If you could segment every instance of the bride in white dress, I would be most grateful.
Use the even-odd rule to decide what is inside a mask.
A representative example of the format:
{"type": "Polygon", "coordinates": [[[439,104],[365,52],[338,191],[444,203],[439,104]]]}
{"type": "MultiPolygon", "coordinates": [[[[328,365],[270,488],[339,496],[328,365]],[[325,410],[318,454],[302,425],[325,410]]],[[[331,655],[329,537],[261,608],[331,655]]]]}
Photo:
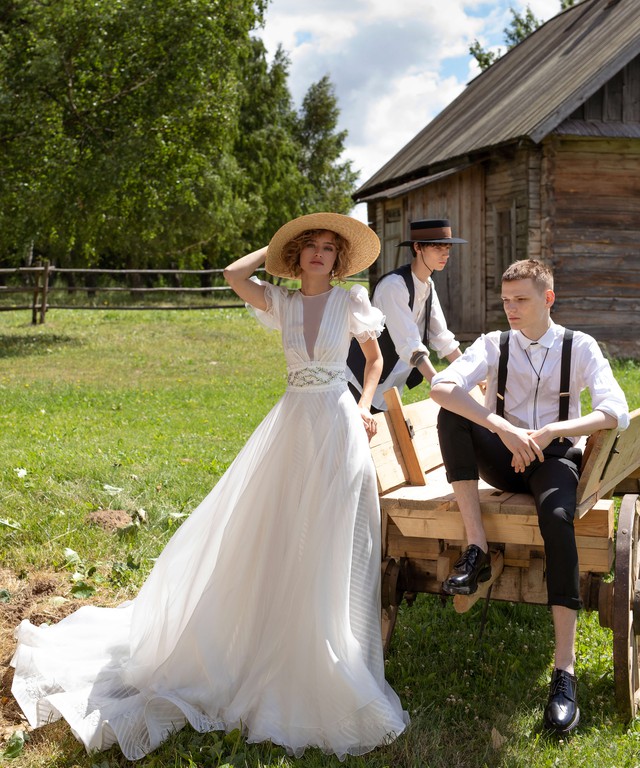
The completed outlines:
{"type": "Polygon", "coordinates": [[[33,728],[63,716],[89,752],[118,744],[127,759],[140,759],[187,722],[200,732],[241,728],[248,742],[271,740],[298,757],[310,746],[339,756],[364,753],[399,736],[409,720],[397,696],[385,680],[379,618],[380,524],[375,473],[367,441],[376,427],[368,410],[382,364],[376,338],[384,320],[360,285],[345,291],[330,280],[359,272],[376,260],[380,241],[370,228],[350,217],[319,212],[286,223],[265,247],[236,261],[224,271],[230,285],[265,325],[281,330],[289,377],[286,392],[258,427],[220,481],[180,527],[162,553],[136,599],[114,608],[83,607],[54,626],[35,626],[24,620],[17,629],[13,693],[33,728]],[[353,336],[361,342],[367,361],[365,385],[358,405],[346,386],[344,365],[353,336]],[[293,292],[250,277],[266,258],[266,270],[275,276],[300,276],[302,289],[293,292]]]}

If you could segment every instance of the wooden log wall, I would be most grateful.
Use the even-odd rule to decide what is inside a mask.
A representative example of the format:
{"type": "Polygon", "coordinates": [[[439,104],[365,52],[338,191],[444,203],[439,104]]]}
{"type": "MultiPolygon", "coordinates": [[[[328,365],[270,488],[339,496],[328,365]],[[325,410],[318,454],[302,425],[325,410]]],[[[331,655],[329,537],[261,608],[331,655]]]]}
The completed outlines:
{"type": "Polygon", "coordinates": [[[460,340],[473,340],[483,331],[485,318],[485,293],[483,289],[485,278],[484,222],[485,217],[483,189],[484,185],[484,169],[479,165],[475,165],[413,191],[408,196],[406,232],[408,229],[408,222],[421,219],[448,218],[451,222],[454,236],[465,238],[469,243],[454,245],[446,268],[433,276],[439,298],[450,328],[460,340]]]}
{"type": "Polygon", "coordinates": [[[541,209],[540,189],[541,171],[540,150],[532,144],[525,144],[516,149],[495,152],[486,164],[485,178],[486,236],[486,330],[507,327],[500,296],[501,276],[507,266],[515,260],[526,258],[539,258],[542,250],[540,229],[541,209]]]}
{"type": "Polygon", "coordinates": [[[546,183],[551,191],[544,200],[550,231],[545,244],[546,255],[554,267],[557,298],[553,316],[557,322],[589,333],[604,343],[612,355],[640,358],[640,259],[638,245],[640,226],[640,144],[638,140],[556,137],[545,142],[546,183]]]}
{"type": "Polygon", "coordinates": [[[430,183],[397,198],[370,202],[368,206],[368,219],[382,241],[382,256],[370,271],[370,277],[373,283],[383,274],[408,261],[410,257],[409,248],[397,249],[395,245],[409,236],[409,222],[422,219],[449,218],[455,235],[468,240],[468,244],[454,246],[452,257],[444,271],[434,276],[439,298],[450,328],[460,340],[473,340],[484,330],[485,312],[485,293],[483,288],[485,277],[484,212],[484,169],[479,164],[430,183]]]}

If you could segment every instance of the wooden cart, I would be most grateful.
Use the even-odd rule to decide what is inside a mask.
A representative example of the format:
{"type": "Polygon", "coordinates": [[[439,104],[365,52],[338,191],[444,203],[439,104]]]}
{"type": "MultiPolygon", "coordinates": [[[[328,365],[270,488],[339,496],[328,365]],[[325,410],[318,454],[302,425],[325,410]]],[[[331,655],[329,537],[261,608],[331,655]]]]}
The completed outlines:
{"type": "MultiPolygon", "coordinates": [[[[382,591],[383,641],[387,650],[394,628],[398,607],[403,598],[411,603],[418,592],[444,595],[440,587],[465,545],[465,532],[451,487],[446,481],[436,428],[438,406],[430,399],[403,406],[395,388],[386,394],[388,412],[377,415],[378,432],[371,444],[378,480],[382,517],[382,591]]],[[[626,721],[636,716],[640,703],[640,448],[640,408],[631,414],[631,424],[626,431],[606,430],[593,434],[587,443],[579,485],[575,527],[581,573],[581,595],[585,609],[598,611],[600,624],[613,630],[613,656],[616,702],[620,714],[626,721]],[[616,535],[614,528],[614,493],[622,495],[616,535]]],[[[480,481],[481,512],[492,555],[492,577],[472,596],[454,596],[455,611],[464,612],[490,592],[491,599],[538,604],[547,604],[543,545],[532,496],[502,492],[480,481]]]]}

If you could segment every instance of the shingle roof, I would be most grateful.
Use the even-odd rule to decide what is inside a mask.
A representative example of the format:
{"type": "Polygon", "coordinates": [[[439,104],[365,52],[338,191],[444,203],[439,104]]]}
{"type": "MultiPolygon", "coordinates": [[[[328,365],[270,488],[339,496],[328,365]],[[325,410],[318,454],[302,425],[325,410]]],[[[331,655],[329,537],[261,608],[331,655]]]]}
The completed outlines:
{"type": "Polygon", "coordinates": [[[537,143],[550,133],[613,76],[640,53],[640,0],[584,0],[550,20],[499,59],[471,82],[461,94],[361,187],[353,197],[358,200],[372,194],[442,170],[449,163],[459,163],[484,150],[526,137],[537,143]]]}

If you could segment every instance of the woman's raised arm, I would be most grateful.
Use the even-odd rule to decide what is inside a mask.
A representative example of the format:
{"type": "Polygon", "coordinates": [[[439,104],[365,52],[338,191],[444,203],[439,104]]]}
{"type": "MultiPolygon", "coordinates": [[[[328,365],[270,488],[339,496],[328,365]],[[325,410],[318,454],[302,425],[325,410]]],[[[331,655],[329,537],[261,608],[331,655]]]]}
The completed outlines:
{"type": "Polygon", "coordinates": [[[266,257],[267,245],[257,250],[244,256],[228,265],[224,270],[224,277],[228,284],[241,299],[260,310],[267,310],[267,305],[265,298],[265,287],[250,279],[256,269],[264,263],[266,257]]]}

